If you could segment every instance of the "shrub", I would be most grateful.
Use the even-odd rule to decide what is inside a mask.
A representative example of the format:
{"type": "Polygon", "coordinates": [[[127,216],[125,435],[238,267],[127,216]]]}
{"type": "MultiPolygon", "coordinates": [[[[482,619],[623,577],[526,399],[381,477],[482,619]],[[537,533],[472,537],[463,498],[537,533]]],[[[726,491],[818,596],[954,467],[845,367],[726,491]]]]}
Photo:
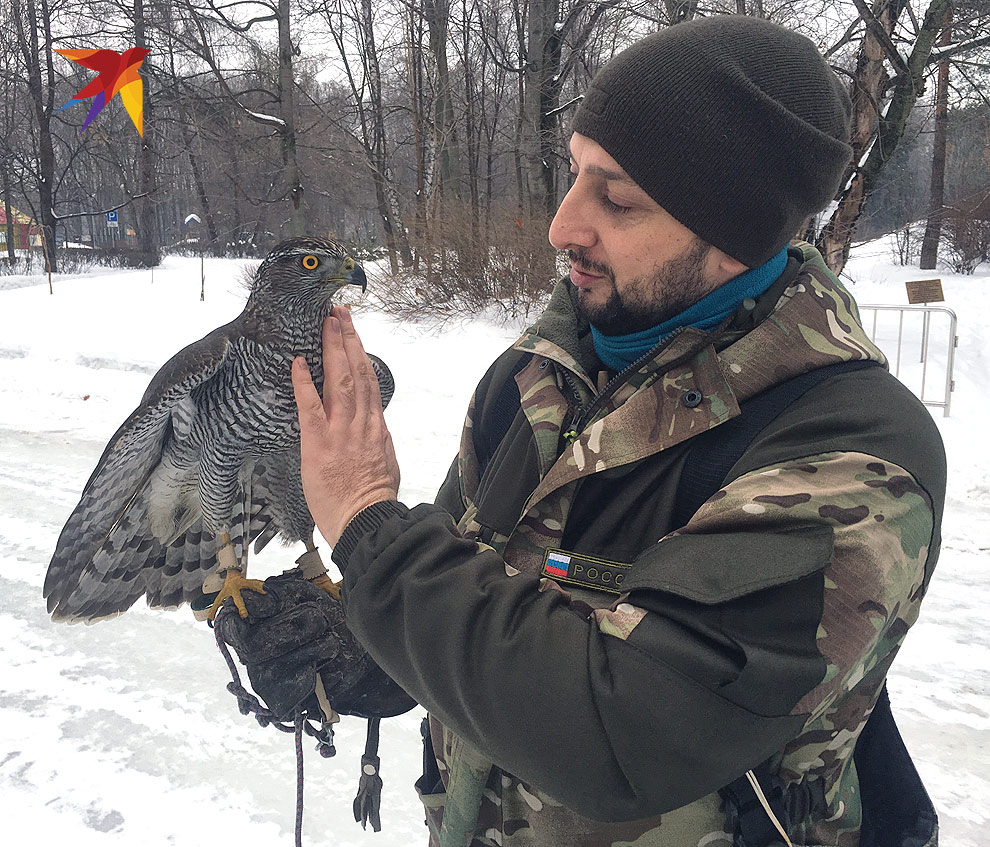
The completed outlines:
{"type": "Polygon", "coordinates": [[[412,244],[417,263],[393,275],[386,270],[374,283],[384,309],[392,313],[412,316],[469,314],[493,307],[510,317],[527,314],[544,304],[556,276],[555,251],[547,242],[547,223],[507,214],[494,218],[486,225],[480,222],[472,224],[470,209],[457,207],[455,212],[449,203],[447,215],[431,236],[412,244]]]}

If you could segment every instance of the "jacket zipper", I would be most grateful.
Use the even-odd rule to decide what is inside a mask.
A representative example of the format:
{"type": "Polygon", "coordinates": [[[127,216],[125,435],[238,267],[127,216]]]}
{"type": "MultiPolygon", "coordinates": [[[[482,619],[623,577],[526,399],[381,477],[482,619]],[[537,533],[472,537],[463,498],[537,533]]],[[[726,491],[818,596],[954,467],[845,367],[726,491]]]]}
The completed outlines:
{"type": "MultiPolygon", "coordinates": [[[[615,392],[630,376],[672,342],[674,338],[687,328],[679,327],[665,339],[638,359],[616,374],[592,400],[583,409],[579,408],[575,415],[573,423],[564,433],[564,437],[567,443],[573,443],[579,436],[588,423],[615,392]]],[[[564,370],[565,380],[568,373],[564,370]]]]}
{"type": "Polygon", "coordinates": [[[569,402],[564,421],[562,423],[562,431],[566,434],[571,421],[573,420],[583,407],[582,395],[571,373],[568,369],[562,367],[558,371],[561,375],[564,382],[572,395],[573,403],[569,402]]]}

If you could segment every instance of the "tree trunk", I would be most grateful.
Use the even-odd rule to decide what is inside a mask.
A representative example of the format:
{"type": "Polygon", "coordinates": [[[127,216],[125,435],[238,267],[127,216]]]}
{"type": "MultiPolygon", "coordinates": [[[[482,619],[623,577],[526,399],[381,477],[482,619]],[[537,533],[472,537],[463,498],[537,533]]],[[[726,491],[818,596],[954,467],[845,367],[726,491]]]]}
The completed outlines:
{"type": "Polygon", "coordinates": [[[46,258],[46,271],[57,272],[57,243],[55,237],[56,220],[54,212],[55,159],[51,129],[51,117],[54,106],[54,70],[52,62],[52,41],[50,16],[47,0],[40,0],[40,21],[37,0],[26,0],[27,32],[23,29],[24,19],[20,0],[13,0],[16,38],[26,64],[28,75],[28,87],[36,120],[38,161],[36,170],[40,223],[44,231],[43,237],[47,243],[46,258]]]}
{"type": "MultiPolygon", "coordinates": [[[[950,58],[942,58],[938,64],[937,77],[935,119],[929,212],[921,248],[920,269],[936,269],[937,260],[944,208],[944,195],[948,114],[948,88],[950,64],[950,58]]],[[[940,46],[948,46],[951,42],[953,8],[950,4],[946,11],[940,46]]]]}
{"type": "Polygon", "coordinates": [[[6,247],[9,260],[13,263],[16,257],[14,244],[15,232],[15,228],[12,216],[12,209],[10,201],[10,184],[9,173],[6,167],[4,167],[2,181],[4,210],[6,225],[6,247]]]}
{"type": "MultiPolygon", "coordinates": [[[[146,81],[142,84],[143,98],[143,124],[145,129],[140,142],[140,162],[139,193],[146,195],[141,198],[138,218],[139,224],[140,248],[145,261],[150,268],[160,264],[160,249],[155,230],[153,196],[155,189],[155,157],[151,146],[149,129],[152,123],[152,104],[149,96],[148,85],[146,81]]],[[[147,48],[144,13],[144,0],[134,0],[135,47],[147,48]]]]}
{"type": "MultiPolygon", "coordinates": [[[[519,106],[515,128],[515,132],[513,148],[513,159],[518,211],[520,219],[526,214],[528,203],[525,175],[525,166],[523,152],[526,139],[526,114],[525,110],[526,98],[526,84],[525,75],[521,73],[517,75],[517,99],[519,106]]],[[[513,8],[518,54],[523,59],[526,54],[525,22],[523,17],[521,4],[514,3],[513,8]]]]}
{"type": "Polygon", "coordinates": [[[556,205],[556,169],[553,164],[555,137],[555,120],[547,115],[557,105],[553,96],[554,80],[560,73],[560,41],[558,28],[559,0],[531,0],[529,10],[525,72],[525,87],[524,104],[527,158],[526,171],[530,217],[536,220],[552,218],[556,205]]]}
{"type": "Polygon", "coordinates": [[[410,109],[413,128],[416,165],[416,182],[415,223],[414,240],[416,247],[413,257],[413,270],[418,272],[421,253],[425,247],[427,219],[425,147],[423,128],[423,107],[422,94],[423,90],[422,31],[421,18],[411,4],[409,10],[409,65],[408,74],[410,90],[410,109]]]}
{"type": "Polygon", "coordinates": [[[290,26],[290,0],[278,0],[278,35],[279,53],[278,82],[279,116],[283,122],[280,132],[282,156],[291,205],[289,231],[293,237],[305,234],[306,224],[303,208],[304,190],[297,158],[295,110],[295,84],[293,70],[293,49],[290,26]]]}
{"type": "MultiPolygon", "coordinates": [[[[16,75],[14,56],[14,51],[6,45],[3,54],[4,64],[0,70],[3,84],[3,123],[0,130],[5,138],[4,142],[0,142],[3,146],[3,154],[0,165],[5,220],[6,250],[9,259],[12,264],[16,257],[14,244],[15,230],[11,207],[11,170],[14,158],[9,142],[14,130],[17,104],[13,92],[13,79],[16,75]]],[[[5,16],[4,23],[10,23],[5,16]]]]}
{"type": "Polygon", "coordinates": [[[211,250],[215,249],[218,239],[216,225],[209,197],[206,190],[198,157],[193,148],[194,139],[187,122],[182,124],[181,129],[192,174],[193,182],[207,233],[211,250]]]}
{"type": "Polygon", "coordinates": [[[529,11],[528,44],[526,53],[524,106],[528,139],[528,184],[531,214],[536,220],[542,219],[549,223],[555,212],[558,200],[558,177],[562,161],[559,152],[559,103],[562,86],[572,64],[593,33],[598,22],[607,11],[618,4],[618,0],[606,0],[593,4],[579,4],[571,9],[563,20],[558,20],[560,12],[559,0],[531,0],[529,11]],[[563,59],[563,46],[566,41],[569,48],[567,59],[563,59]]]}
{"type": "MultiPolygon", "coordinates": [[[[843,183],[847,183],[865,154],[874,136],[880,115],[880,106],[889,77],[884,62],[884,51],[876,35],[868,28],[857,55],[851,94],[852,108],[850,143],[853,153],[843,183]]],[[[864,200],[863,183],[858,178],[853,180],[831,220],[819,236],[818,244],[827,265],[837,272],[843,266],[855,223],[859,216],[864,200]]],[[[894,8],[885,0],[876,0],[872,10],[888,35],[892,31],[897,21],[893,16],[894,8]]]]}
{"type": "Polygon", "coordinates": [[[464,75],[465,127],[470,209],[472,252],[478,253],[481,249],[478,149],[480,140],[476,133],[476,115],[477,107],[474,86],[474,75],[471,62],[469,34],[471,30],[468,11],[467,0],[462,0],[462,44],[464,75]]]}
{"type": "Polygon", "coordinates": [[[435,123],[437,167],[437,189],[442,197],[459,198],[461,193],[460,178],[460,157],[455,125],[450,77],[447,59],[447,42],[450,7],[450,0],[423,0],[423,15],[428,25],[430,48],[436,64],[436,78],[435,123]]]}
{"type": "MultiPolygon", "coordinates": [[[[368,93],[371,103],[371,126],[363,130],[376,192],[376,197],[393,274],[398,271],[398,255],[401,255],[402,263],[407,266],[411,265],[412,259],[405,231],[398,209],[398,200],[394,187],[390,184],[387,139],[384,120],[385,113],[380,64],[375,36],[372,0],[362,0],[362,58],[364,63],[368,93]]],[[[362,104],[362,125],[366,119],[366,112],[362,104]]]]}
{"type": "MultiPolygon", "coordinates": [[[[242,235],[244,224],[244,217],[242,211],[242,195],[235,182],[232,186],[231,197],[231,210],[233,218],[233,237],[229,240],[236,245],[237,255],[241,255],[248,245],[243,244],[242,235]]],[[[233,181],[238,180],[241,170],[238,152],[239,144],[239,139],[232,145],[231,154],[231,166],[233,181]]]]}
{"type": "MultiPolygon", "coordinates": [[[[841,195],[837,208],[820,234],[816,245],[833,273],[840,273],[847,260],[854,229],[867,199],[884,167],[891,157],[904,133],[909,115],[923,89],[923,75],[950,0],[932,0],[927,10],[906,63],[906,73],[900,73],[894,82],[892,95],[885,113],[881,115],[876,136],[869,148],[865,162],[855,170],[852,181],[841,195]]],[[[878,16],[885,29],[890,33],[903,6],[890,6],[889,18],[878,16]]],[[[868,49],[879,49],[879,44],[871,34],[865,38],[861,53],[868,49]]],[[[853,166],[863,158],[856,155],[857,146],[854,142],[853,166]]],[[[868,74],[861,78],[857,67],[857,81],[869,80],[868,74]]],[[[882,5],[881,16],[888,5],[882,5]]],[[[857,131],[854,112],[854,133],[857,131]]],[[[873,102],[880,102],[875,94],[873,102]]]]}

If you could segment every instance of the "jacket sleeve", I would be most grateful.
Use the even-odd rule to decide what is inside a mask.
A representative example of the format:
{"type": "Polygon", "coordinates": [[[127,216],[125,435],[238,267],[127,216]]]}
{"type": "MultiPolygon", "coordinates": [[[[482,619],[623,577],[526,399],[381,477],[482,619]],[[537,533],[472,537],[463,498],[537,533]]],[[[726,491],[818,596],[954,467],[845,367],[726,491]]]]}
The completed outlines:
{"type": "Polygon", "coordinates": [[[410,510],[396,502],[375,504],[352,520],[333,555],[344,574],[344,593],[349,625],[381,666],[415,698],[498,765],[587,817],[603,820],[636,819],[675,809],[720,787],[779,750],[799,733],[809,715],[841,694],[913,619],[933,522],[929,500],[906,472],[858,454],[834,453],[760,469],[736,479],[708,502],[682,531],[660,540],[633,564],[620,603],[586,617],[574,612],[565,595],[526,575],[507,577],[502,559],[491,548],[459,536],[447,512],[425,504],[410,510]]]}
{"type": "Polygon", "coordinates": [[[434,502],[438,506],[445,510],[453,518],[455,522],[460,520],[466,510],[460,484],[460,475],[458,467],[459,458],[455,457],[448,471],[447,475],[438,492],[434,502]]]}

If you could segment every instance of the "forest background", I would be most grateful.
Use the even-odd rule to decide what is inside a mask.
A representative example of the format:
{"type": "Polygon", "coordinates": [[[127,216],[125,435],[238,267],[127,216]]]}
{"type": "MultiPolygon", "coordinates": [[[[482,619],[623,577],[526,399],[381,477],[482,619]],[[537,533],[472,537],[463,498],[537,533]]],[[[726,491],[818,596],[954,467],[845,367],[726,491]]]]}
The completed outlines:
{"type": "Polygon", "coordinates": [[[611,56],[642,35],[700,16],[743,13],[769,19],[810,36],[849,87],[853,103],[853,161],[837,201],[800,234],[819,246],[833,270],[842,272],[851,243],[895,231],[902,261],[968,273],[987,257],[990,241],[990,0],[510,0],[5,0],[0,5],[0,263],[22,274],[33,257],[18,250],[18,220],[31,229],[35,267],[66,271],[94,262],[154,267],[165,251],[260,257],[282,238],[304,233],[335,237],[361,256],[385,259],[389,306],[397,310],[474,309],[496,302],[515,310],[540,300],[554,277],[554,252],[545,241],[549,221],[568,184],[567,125],[590,78],[611,56]],[[53,50],[103,47],[121,52],[136,45],[150,51],[142,66],[144,134],[139,136],[117,97],[84,132],[88,103],[59,111],[94,75],[53,50]],[[117,212],[118,228],[108,227],[107,212],[117,212]]]}

